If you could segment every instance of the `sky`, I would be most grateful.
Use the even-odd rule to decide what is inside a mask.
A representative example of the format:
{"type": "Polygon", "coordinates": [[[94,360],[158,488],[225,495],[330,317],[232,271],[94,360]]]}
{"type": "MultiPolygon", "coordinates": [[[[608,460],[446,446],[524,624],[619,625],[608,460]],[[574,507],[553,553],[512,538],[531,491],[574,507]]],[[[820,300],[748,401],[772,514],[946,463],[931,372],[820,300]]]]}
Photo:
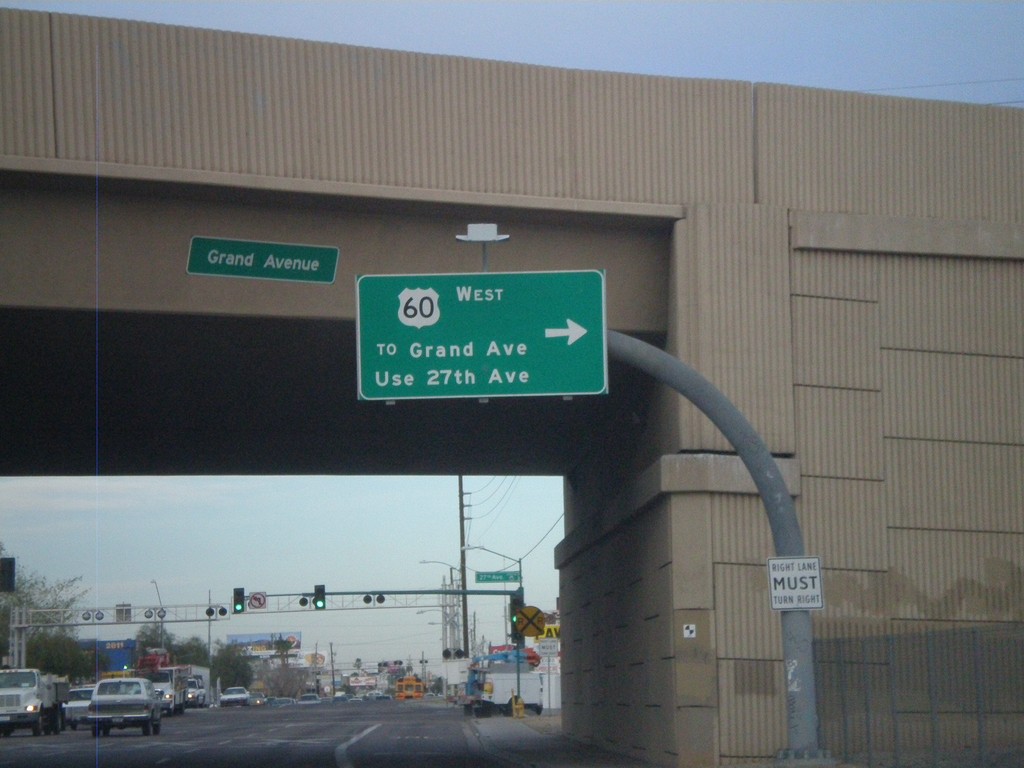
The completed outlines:
{"type": "MultiPolygon", "coordinates": [[[[238,0],[78,2],[0,0],[0,6],[112,17],[383,48],[571,68],[678,77],[777,83],[1024,108],[1024,2],[525,2],[331,1],[325,2],[257,2],[238,0]]],[[[22,568],[54,580],[80,576],[94,607],[119,603],[181,605],[229,602],[233,586],[278,594],[304,592],[321,582],[331,591],[434,588],[449,574],[448,564],[459,564],[458,491],[455,477],[303,477],[87,478],[0,478],[0,541],[22,568]]],[[[522,559],[527,602],[553,610],[558,590],[552,549],[563,536],[561,478],[473,477],[465,480],[469,507],[468,544],[522,559]]],[[[242,615],[212,625],[213,640],[232,634],[300,631],[305,649],[333,645],[338,660],[421,657],[435,661],[441,652],[438,611],[372,609],[364,610],[242,615]]],[[[480,635],[499,642],[504,632],[505,600],[473,597],[470,604],[480,635]]],[[[500,570],[514,563],[479,548],[466,553],[471,570],[500,570]]],[[[206,636],[206,625],[179,624],[166,627],[178,637],[206,636]]],[[[119,640],[126,635],[122,626],[81,633],[119,640]]]]}

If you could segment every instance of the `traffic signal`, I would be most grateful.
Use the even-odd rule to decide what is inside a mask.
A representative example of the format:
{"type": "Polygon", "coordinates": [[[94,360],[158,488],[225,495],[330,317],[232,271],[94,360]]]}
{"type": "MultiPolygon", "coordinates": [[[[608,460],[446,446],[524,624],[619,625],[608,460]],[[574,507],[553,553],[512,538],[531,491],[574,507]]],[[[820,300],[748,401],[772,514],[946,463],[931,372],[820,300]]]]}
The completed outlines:
{"type": "Polygon", "coordinates": [[[315,585],[314,590],[313,605],[316,610],[324,610],[326,607],[326,598],[325,585],[321,584],[319,585],[315,585]]]}
{"type": "Polygon", "coordinates": [[[243,613],[245,609],[245,589],[240,587],[238,588],[234,588],[233,593],[232,609],[235,614],[243,613]]]}
{"type": "Polygon", "coordinates": [[[519,614],[521,610],[525,605],[523,588],[521,586],[510,598],[509,612],[510,618],[510,638],[512,642],[518,645],[523,641],[522,627],[520,625],[521,618],[519,614]]]}
{"type": "Polygon", "coordinates": [[[11,557],[0,558],[0,592],[12,592],[16,591],[15,583],[16,563],[15,558],[11,557]]]}

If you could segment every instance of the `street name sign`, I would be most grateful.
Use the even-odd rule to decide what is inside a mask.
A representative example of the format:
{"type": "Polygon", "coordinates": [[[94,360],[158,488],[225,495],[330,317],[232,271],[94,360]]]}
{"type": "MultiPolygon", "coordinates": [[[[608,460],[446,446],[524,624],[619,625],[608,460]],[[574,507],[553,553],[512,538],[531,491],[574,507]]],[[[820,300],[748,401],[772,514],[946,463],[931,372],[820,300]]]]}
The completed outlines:
{"type": "Polygon", "coordinates": [[[781,558],[769,558],[767,562],[772,610],[784,611],[797,610],[824,610],[824,603],[820,562],[819,557],[783,557],[781,558]]]}
{"type": "Polygon", "coordinates": [[[405,275],[365,275],[357,278],[358,395],[363,400],[607,394],[605,279],[603,271],[584,271],[405,275]]]}
{"type": "Polygon", "coordinates": [[[522,580],[520,571],[500,571],[498,572],[477,572],[475,579],[476,583],[499,583],[518,581],[522,580]]]}
{"type": "Polygon", "coordinates": [[[334,247],[264,242],[194,236],[191,240],[187,270],[187,274],[322,283],[334,283],[339,256],[339,249],[334,247]]]}

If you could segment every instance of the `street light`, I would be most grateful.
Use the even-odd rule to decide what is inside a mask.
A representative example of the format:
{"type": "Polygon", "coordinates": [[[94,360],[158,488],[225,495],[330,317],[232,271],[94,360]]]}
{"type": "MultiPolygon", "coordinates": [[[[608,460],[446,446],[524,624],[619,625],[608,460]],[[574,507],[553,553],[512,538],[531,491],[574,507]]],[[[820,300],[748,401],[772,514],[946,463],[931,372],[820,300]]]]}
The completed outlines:
{"type": "Polygon", "coordinates": [[[160,647],[163,648],[164,644],[164,623],[163,619],[165,614],[163,610],[162,600],[157,582],[155,579],[150,581],[156,589],[160,611],[159,615],[160,621],[160,647]]]}
{"type": "Polygon", "coordinates": [[[509,239],[510,235],[502,235],[498,234],[498,225],[491,223],[467,224],[467,235],[456,235],[456,239],[462,242],[477,242],[482,244],[482,272],[488,272],[488,258],[487,247],[488,243],[492,243],[501,242],[509,239]]]}

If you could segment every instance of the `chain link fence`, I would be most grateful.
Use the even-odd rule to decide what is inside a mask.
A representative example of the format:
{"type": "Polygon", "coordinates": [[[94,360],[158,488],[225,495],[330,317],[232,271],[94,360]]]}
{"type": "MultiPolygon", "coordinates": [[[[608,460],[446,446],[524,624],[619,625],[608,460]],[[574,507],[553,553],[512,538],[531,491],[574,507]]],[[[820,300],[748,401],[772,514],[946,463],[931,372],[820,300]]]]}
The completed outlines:
{"type": "Polygon", "coordinates": [[[873,768],[1020,768],[1024,765],[1024,626],[982,628],[860,638],[815,640],[821,744],[844,761],[873,768]]]}

